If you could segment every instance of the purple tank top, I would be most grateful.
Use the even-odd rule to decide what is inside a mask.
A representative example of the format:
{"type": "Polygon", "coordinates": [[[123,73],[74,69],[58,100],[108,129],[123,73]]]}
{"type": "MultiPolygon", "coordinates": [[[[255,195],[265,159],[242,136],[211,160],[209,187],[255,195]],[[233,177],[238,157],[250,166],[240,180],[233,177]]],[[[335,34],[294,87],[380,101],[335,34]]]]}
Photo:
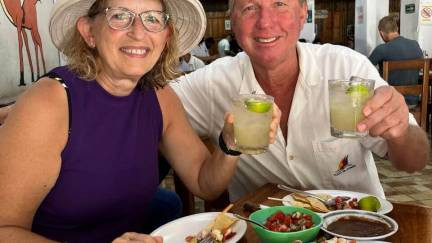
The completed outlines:
{"type": "Polygon", "coordinates": [[[128,231],[139,231],[146,219],[146,209],[149,202],[153,197],[158,185],[158,166],[157,153],[163,125],[160,107],[154,90],[142,90],[137,88],[127,97],[116,97],[109,94],[95,81],[85,81],[65,67],[58,67],[51,71],[61,77],[68,87],[70,94],[70,111],[71,115],[70,132],[67,144],[61,155],[62,163],[60,173],[55,185],[43,201],[35,214],[32,231],[54,240],[66,242],[110,242],[115,238],[128,231]]]}

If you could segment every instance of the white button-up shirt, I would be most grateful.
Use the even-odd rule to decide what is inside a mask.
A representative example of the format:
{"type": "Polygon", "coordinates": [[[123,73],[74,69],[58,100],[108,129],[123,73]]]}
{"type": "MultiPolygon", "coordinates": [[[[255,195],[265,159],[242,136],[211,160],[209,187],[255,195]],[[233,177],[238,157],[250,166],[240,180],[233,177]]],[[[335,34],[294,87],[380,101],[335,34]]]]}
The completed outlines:
{"type": "MultiPolygon", "coordinates": [[[[376,69],[365,56],[348,48],[332,45],[317,45],[306,43],[298,43],[297,48],[299,59],[300,72],[296,86],[288,122],[287,143],[279,129],[275,143],[270,145],[267,153],[256,155],[241,155],[238,167],[229,187],[230,199],[234,200],[268,182],[281,183],[302,189],[336,189],[362,192],[385,197],[378,175],[372,152],[383,157],[387,151],[387,145],[384,139],[369,137],[358,139],[344,139],[332,137],[330,133],[330,124],[327,80],[340,78],[349,79],[352,75],[375,80],[375,88],[387,84],[380,76],[376,69]]],[[[202,69],[180,78],[171,84],[182,101],[192,125],[199,135],[210,137],[216,145],[219,134],[223,126],[225,112],[230,111],[232,98],[241,93],[264,93],[255,77],[249,57],[244,53],[240,53],[236,56],[221,58],[202,69]]],[[[414,117],[410,115],[410,124],[416,124],[414,117]]]]}

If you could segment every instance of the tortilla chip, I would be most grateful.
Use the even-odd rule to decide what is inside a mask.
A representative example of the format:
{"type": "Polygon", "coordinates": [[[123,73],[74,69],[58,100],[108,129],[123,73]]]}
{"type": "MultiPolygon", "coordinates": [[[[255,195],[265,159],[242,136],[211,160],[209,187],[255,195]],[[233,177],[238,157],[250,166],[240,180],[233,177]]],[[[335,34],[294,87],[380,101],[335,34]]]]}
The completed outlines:
{"type": "Polygon", "coordinates": [[[308,201],[306,196],[302,195],[303,194],[292,193],[291,196],[295,201],[301,202],[307,204],[309,204],[309,201],[308,201]]]}
{"type": "Polygon", "coordinates": [[[307,197],[307,199],[309,202],[313,210],[318,212],[325,213],[329,212],[330,211],[322,202],[317,199],[311,197],[307,197]]]}
{"type": "Polygon", "coordinates": [[[233,224],[238,220],[229,216],[224,213],[220,213],[213,221],[210,225],[207,226],[207,229],[211,230],[212,229],[217,229],[221,231],[221,232],[227,229],[233,225],[233,224]]]}
{"type": "Polygon", "coordinates": [[[309,203],[305,203],[298,201],[294,200],[289,203],[293,206],[295,206],[300,207],[312,210],[312,208],[310,204],[309,203]]]}
{"type": "Polygon", "coordinates": [[[318,197],[326,201],[331,200],[329,199],[333,199],[333,196],[332,196],[328,194],[317,194],[318,197]]]}

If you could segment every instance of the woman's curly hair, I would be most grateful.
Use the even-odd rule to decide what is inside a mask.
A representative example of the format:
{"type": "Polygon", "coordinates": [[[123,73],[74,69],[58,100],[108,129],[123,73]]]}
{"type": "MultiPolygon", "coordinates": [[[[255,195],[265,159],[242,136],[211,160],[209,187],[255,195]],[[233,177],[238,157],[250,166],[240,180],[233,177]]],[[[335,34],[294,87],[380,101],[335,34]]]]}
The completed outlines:
{"type": "MultiPolygon", "coordinates": [[[[77,73],[80,78],[87,80],[94,80],[99,72],[96,62],[98,55],[97,49],[89,47],[77,29],[72,27],[70,31],[66,36],[60,46],[60,51],[65,55],[68,62],[68,68],[77,73]]],[[[178,61],[177,32],[173,25],[172,21],[168,20],[167,27],[171,29],[171,37],[157,62],[154,67],[140,78],[139,83],[140,86],[145,89],[154,88],[163,88],[167,83],[167,81],[174,79],[179,76],[179,72],[177,71],[178,61]]],[[[94,18],[106,8],[108,0],[96,0],[87,13],[87,18],[94,18]]]]}

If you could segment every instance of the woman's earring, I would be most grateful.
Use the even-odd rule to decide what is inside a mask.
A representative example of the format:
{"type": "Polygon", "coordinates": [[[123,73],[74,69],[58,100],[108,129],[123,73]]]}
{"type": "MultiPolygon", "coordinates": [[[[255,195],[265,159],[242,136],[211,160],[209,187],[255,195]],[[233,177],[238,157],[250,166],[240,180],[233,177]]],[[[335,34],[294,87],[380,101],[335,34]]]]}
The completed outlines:
{"type": "Polygon", "coordinates": [[[89,44],[90,48],[93,48],[91,49],[95,48],[95,43],[92,39],[92,42],[91,40],[89,44]]]}

